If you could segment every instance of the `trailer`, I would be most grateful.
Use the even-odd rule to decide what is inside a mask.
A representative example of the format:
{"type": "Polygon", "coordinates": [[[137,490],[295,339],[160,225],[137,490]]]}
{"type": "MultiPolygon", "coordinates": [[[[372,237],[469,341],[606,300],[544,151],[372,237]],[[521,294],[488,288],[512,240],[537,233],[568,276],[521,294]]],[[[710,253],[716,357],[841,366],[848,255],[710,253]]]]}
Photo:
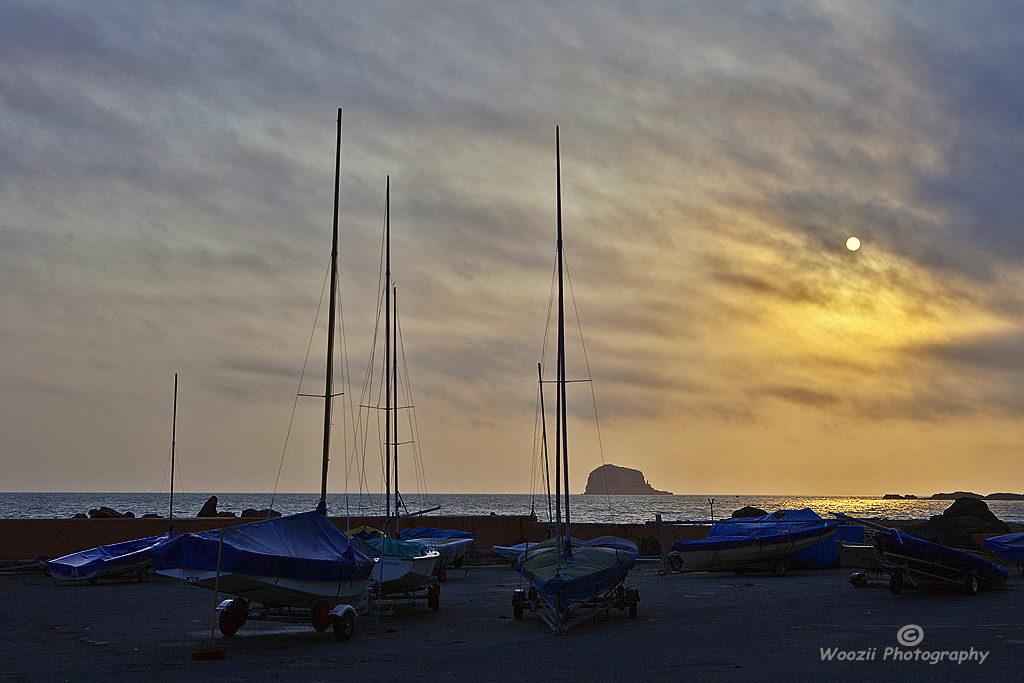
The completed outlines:
{"type": "Polygon", "coordinates": [[[1004,585],[1008,579],[1007,573],[1000,567],[968,552],[929,542],[893,529],[888,534],[882,533],[875,534],[875,549],[884,569],[890,576],[889,587],[892,594],[898,594],[908,587],[947,586],[958,586],[963,588],[967,594],[974,595],[981,590],[990,590],[1004,585]]]}

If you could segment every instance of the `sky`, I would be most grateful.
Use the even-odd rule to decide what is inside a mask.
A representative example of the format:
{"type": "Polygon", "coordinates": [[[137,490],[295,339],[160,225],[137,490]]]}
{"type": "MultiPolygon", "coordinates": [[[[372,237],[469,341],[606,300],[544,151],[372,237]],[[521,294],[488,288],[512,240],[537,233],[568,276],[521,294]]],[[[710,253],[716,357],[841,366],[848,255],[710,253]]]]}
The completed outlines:
{"type": "Polygon", "coordinates": [[[873,495],[961,490],[1024,492],[1024,16],[1012,2],[488,2],[62,2],[8,0],[0,9],[0,491],[165,491],[173,425],[178,490],[200,492],[319,491],[323,402],[296,394],[323,392],[323,284],[330,257],[337,109],[344,109],[338,254],[347,392],[337,405],[329,490],[380,490],[381,463],[355,416],[374,343],[386,182],[389,177],[394,274],[416,444],[402,447],[402,490],[441,493],[532,492],[537,483],[537,365],[544,352],[555,250],[555,126],[560,132],[563,231],[572,300],[569,355],[569,394],[571,491],[582,492],[588,472],[604,463],[640,469],[654,487],[682,494],[873,495]]]}

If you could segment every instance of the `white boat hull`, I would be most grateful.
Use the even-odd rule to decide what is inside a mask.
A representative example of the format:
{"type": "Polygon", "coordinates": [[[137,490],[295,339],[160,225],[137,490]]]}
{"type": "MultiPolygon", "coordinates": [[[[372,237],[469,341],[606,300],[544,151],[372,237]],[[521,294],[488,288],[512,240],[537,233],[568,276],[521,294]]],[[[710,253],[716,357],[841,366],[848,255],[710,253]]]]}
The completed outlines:
{"type": "Polygon", "coordinates": [[[438,566],[439,569],[446,569],[453,566],[461,559],[465,557],[468,552],[475,544],[475,540],[468,538],[417,538],[413,540],[440,552],[440,562],[438,566]]]}
{"type": "Polygon", "coordinates": [[[434,581],[433,576],[441,560],[441,555],[435,550],[431,550],[424,555],[413,557],[387,556],[375,558],[375,564],[370,577],[370,588],[378,588],[384,592],[389,592],[414,590],[434,581]]]}
{"type": "Polygon", "coordinates": [[[772,560],[815,545],[834,536],[834,528],[811,537],[769,544],[752,543],[748,545],[722,549],[692,549],[683,551],[679,550],[675,551],[684,564],[693,569],[713,569],[739,567],[771,562],[772,560]]]}
{"type": "Polygon", "coordinates": [[[192,585],[269,604],[292,606],[312,606],[320,601],[332,606],[343,604],[354,604],[363,599],[367,586],[367,581],[321,581],[280,578],[238,573],[218,573],[214,571],[185,568],[158,570],[160,574],[183,580],[192,585]]]}

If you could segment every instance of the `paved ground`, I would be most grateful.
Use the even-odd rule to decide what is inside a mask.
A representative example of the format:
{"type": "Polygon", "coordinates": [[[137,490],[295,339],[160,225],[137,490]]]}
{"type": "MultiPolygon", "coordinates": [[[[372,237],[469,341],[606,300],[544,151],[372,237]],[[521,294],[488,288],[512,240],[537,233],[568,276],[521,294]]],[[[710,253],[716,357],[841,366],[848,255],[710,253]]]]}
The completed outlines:
{"type": "Polygon", "coordinates": [[[250,621],[231,639],[217,634],[213,642],[227,647],[227,661],[191,661],[191,652],[211,645],[213,593],[157,576],[145,584],[57,585],[39,573],[0,576],[0,680],[68,681],[115,680],[173,681],[184,680],[381,680],[407,676],[475,681],[521,678],[547,680],[725,680],[748,681],[803,680],[1016,680],[1024,668],[1024,584],[1016,575],[1003,590],[979,594],[908,592],[895,597],[881,584],[856,589],[848,583],[849,570],[803,571],[779,578],[764,574],[699,573],[658,576],[659,564],[644,564],[631,572],[628,584],[638,587],[642,598],[636,620],[616,610],[609,621],[583,625],[556,637],[530,612],[521,622],[512,619],[511,592],[520,585],[518,574],[501,566],[469,567],[468,574],[453,572],[442,586],[440,612],[412,606],[392,616],[358,619],[352,641],[338,644],[329,631],[318,635],[308,625],[250,621]],[[899,644],[896,632],[911,623],[922,627],[924,638],[915,648],[899,644]],[[929,663],[920,658],[935,652],[972,652],[974,661],[929,663]],[[846,652],[863,651],[866,661],[822,661],[822,649],[846,652]],[[894,661],[886,648],[897,648],[918,660],[894,661]]]}

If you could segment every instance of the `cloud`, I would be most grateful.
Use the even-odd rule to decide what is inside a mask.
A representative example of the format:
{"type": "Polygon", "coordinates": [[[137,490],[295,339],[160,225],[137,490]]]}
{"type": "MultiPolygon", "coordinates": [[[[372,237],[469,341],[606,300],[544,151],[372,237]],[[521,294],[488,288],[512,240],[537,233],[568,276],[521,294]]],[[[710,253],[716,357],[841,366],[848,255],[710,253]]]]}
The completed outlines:
{"type": "MultiPolygon", "coordinates": [[[[942,419],[1017,419],[1019,375],[1021,200],[1021,21],[1011,3],[856,6],[779,1],[743,6],[695,2],[591,3],[585,8],[533,2],[474,8],[463,3],[147,5],[6,3],[0,11],[0,325],[6,348],[0,386],[35,387],[32,410],[51,415],[57,388],[89,386],[98,415],[124,409],[116,398],[126,384],[144,386],[175,370],[202,377],[203,396],[232,430],[292,397],[323,280],[332,214],[336,108],[345,109],[341,180],[341,282],[351,365],[360,369],[368,355],[376,308],[385,176],[391,175],[393,245],[404,332],[419,408],[445,422],[444,446],[458,460],[491,430],[507,435],[532,419],[554,253],[555,191],[554,126],[560,125],[563,215],[568,264],[600,411],[615,429],[679,435],[680,429],[762,430],[777,414],[824,422],[928,425],[942,419]],[[856,255],[841,246],[852,233],[864,241],[856,255]]],[[[572,348],[571,371],[584,373],[582,348],[572,348]]],[[[32,436],[11,436],[20,452],[32,451],[32,436]]],[[[236,436],[206,431],[229,452],[236,436]]],[[[511,437],[495,457],[516,457],[511,437]]]]}

